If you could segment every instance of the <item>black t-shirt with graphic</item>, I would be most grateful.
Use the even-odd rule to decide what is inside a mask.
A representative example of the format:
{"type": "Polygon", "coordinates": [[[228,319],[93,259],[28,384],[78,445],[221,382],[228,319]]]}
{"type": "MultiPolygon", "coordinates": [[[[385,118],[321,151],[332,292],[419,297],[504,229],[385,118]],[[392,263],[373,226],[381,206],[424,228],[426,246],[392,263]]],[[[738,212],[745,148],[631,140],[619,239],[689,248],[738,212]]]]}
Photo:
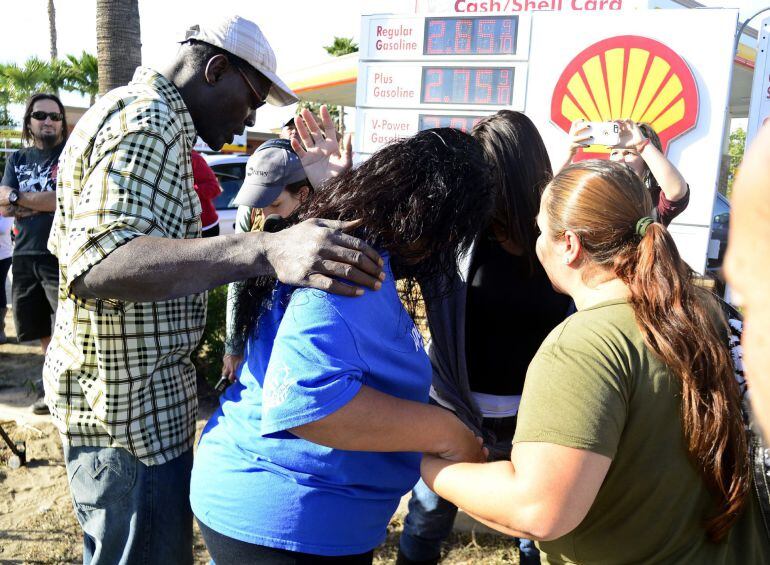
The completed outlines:
{"type": "MultiPolygon", "coordinates": [[[[9,156],[2,180],[0,184],[17,189],[21,192],[34,192],[55,191],[59,157],[62,151],[64,142],[50,149],[42,150],[35,147],[23,148],[9,156]]],[[[15,240],[14,247],[14,255],[40,255],[49,254],[47,243],[53,220],[53,213],[39,213],[29,217],[16,219],[14,229],[15,240]]]]}

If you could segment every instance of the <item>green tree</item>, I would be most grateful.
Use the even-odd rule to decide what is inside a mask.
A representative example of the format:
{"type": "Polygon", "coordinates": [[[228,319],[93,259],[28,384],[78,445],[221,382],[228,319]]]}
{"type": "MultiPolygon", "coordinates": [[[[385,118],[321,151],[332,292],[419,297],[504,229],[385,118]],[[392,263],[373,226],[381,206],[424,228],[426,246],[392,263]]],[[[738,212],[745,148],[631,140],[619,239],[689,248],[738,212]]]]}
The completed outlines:
{"type": "Polygon", "coordinates": [[[206,323],[203,335],[192,357],[199,379],[208,382],[210,388],[216,384],[221,374],[222,360],[225,350],[227,294],[227,285],[210,290],[208,294],[208,301],[206,323]]]}
{"type": "Polygon", "coordinates": [[[746,132],[741,127],[730,133],[728,150],[729,160],[729,166],[726,187],[724,195],[730,199],[733,184],[737,170],[743,158],[745,148],[746,136],[746,132]]]}
{"type": "Polygon", "coordinates": [[[355,43],[352,38],[344,38],[335,36],[332,45],[326,46],[323,48],[331,55],[337,57],[351,53],[358,52],[359,48],[358,44],[355,43]]]}
{"type": "MultiPolygon", "coordinates": [[[[320,108],[323,103],[306,100],[300,100],[296,109],[296,114],[298,115],[302,109],[306,108],[312,112],[316,118],[320,119],[320,108]]],[[[327,105],[327,108],[333,120],[337,123],[340,121],[341,107],[333,105],[327,105]]]]}
{"type": "Polygon", "coordinates": [[[73,55],[67,55],[65,79],[63,88],[68,91],[73,91],[89,97],[89,105],[93,105],[96,97],[99,91],[98,72],[98,61],[96,57],[84,50],[79,58],[73,55]]]}
{"type": "Polygon", "coordinates": [[[53,63],[41,60],[36,57],[30,57],[22,66],[12,63],[0,66],[0,81],[11,102],[24,103],[32,94],[43,91],[56,92],[64,86],[65,76],[65,68],[58,62],[53,63]]]}
{"type": "Polygon", "coordinates": [[[54,0],[48,0],[47,5],[47,11],[49,23],[49,42],[50,46],[51,60],[54,61],[58,59],[57,40],[56,18],[56,14],[54,0]]]}
{"type": "Polygon", "coordinates": [[[0,129],[9,129],[15,127],[16,123],[11,117],[8,111],[8,106],[11,102],[7,80],[2,73],[2,65],[0,65],[0,129]]]}
{"type": "Polygon", "coordinates": [[[92,105],[98,90],[98,64],[95,56],[83,50],[81,56],[67,55],[65,60],[59,59],[48,62],[32,57],[21,66],[13,63],[0,64],[0,127],[7,125],[4,121],[3,115],[9,103],[24,103],[33,94],[44,91],[56,93],[60,90],[76,92],[89,97],[92,105]]]}

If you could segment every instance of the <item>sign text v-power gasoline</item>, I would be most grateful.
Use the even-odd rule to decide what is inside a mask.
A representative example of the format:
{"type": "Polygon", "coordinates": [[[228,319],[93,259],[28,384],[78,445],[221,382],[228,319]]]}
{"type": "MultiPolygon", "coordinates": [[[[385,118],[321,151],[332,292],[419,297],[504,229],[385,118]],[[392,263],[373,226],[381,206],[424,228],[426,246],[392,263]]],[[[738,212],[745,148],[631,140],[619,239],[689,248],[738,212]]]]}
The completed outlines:
{"type": "MultiPolygon", "coordinates": [[[[670,160],[679,168],[691,188],[690,206],[670,227],[684,258],[697,271],[704,272],[723,140],[733,56],[732,45],[738,10],[662,10],[630,9],[627,1],[620,10],[604,8],[599,14],[563,9],[545,12],[458,13],[454,2],[447,0],[417,0],[412,13],[404,15],[377,14],[363,17],[356,98],[357,116],[355,147],[358,159],[363,159],[384,144],[428,128],[455,127],[468,132],[482,118],[504,108],[525,112],[540,130],[554,165],[563,162],[570,122],[578,118],[601,121],[629,118],[654,124],[670,160]]],[[[585,157],[607,158],[607,148],[589,147],[585,157]]]]}

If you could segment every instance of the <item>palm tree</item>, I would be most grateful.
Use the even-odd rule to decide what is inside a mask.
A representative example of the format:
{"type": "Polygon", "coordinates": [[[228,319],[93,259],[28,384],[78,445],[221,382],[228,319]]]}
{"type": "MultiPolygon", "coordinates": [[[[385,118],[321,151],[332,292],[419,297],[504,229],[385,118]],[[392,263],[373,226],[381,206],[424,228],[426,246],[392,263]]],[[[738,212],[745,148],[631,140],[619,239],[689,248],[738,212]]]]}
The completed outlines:
{"type": "Polygon", "coordinates": [[[141,45],[138,0],[96,0],[96,21],[99,93],[102,94],[117,87],[127,84],[131,79],[135,70],[141,63],[141,45]]]}
{"type": "Polygon", "coordinates": [[[84,95],[89,96],[89,105],[93,105],[95,101],[95,97],[99,93],[98,64],[97,58],[84,50],[79,58],[73,55],[67,55],[65,79],[63,88],[68,91],[74,91],[84,95]]]}
{"type": "Polygon", "coordinates": [[[14,120],[10,115],[7,108],[11,101],[7,79],[4,74],[3,71],[4,66],[0,66],[0,129],[4,129],[9,127],[13,127],[16,125],[14,120]]]}
{"type": "Polygon", "coordinates": [[[12,102],[23,103],[33,94],[42,91],[55,92],[64,86],[66,72],[62,65],[45,62],[35,57],[29,57],[22,67],[13,63],[4,65],[0,69],[0,75],[2,75],[4,90],[12,102]]]}
{"type": "Polygon", "coordinates": [[[352,38],[339,37],[335,36],[332,45],[323,47],[331,55],[337,57],[359,51],[359,45],[355,43],[352,38]]]}
{"type": "Polygon", "coordinates": [[[50,46],[51,60],[54,61],[58,59],[57,42],[57,35],[55,17],[56,17],[54,0],[48,0],[47,4],[47,8],[49,24],[49,32],[50,46]]]}

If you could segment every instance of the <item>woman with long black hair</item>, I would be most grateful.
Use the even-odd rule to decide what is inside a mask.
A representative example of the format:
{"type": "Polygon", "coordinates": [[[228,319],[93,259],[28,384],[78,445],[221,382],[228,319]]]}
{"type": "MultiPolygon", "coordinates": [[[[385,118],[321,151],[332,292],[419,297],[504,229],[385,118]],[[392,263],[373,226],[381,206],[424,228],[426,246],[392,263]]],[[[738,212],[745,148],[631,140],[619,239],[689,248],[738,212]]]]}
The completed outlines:
{"type": "MultiPolygon", "coordinates": [[[[495,208],[489,222],[479,226],[479,234],[469,252],[461,258],[459,272],[453,273],[452,293],[438,301],[427,299],[427,310],[432,339],[429,349],[434,373],[431,396],[436,403],[451,410],[488,443],[493,459],[509,459],[518,408],[527,367],[542,341],[553,328],[567,316],[570,298],[554,290],[535,254],[537,234],[535,222],[542,190],[551,178],[551,166],[545,146],[534,124],[522,113],[504,110],[480,121],[471,134],[481,143],[493,179],[495,208]]],[[[450,534],[457,511],[455,504],[440,498],[420,481],[413,490],[400,541],[398,564],[429,564],[438,562],[442,543],[450,534]]],[[[521,564],[539,563],[538,551],[530,540],[520,539],[518,543],[521,564]]]]}
{"type": "MultiPolygon", "coordinates": [[[[359,298],[347,299],[324,292],[300,290],[265,278],[246,285],[237,314],[249,336],[239,379],[221,396],[221,405],[204,430],[196,457],[191,486],[191,504],[215,563],[371,563],[373,549],[385,539],[387,525],[401,498],[419,478],[420,451],[460,461],[479,461],[485,458],[479,438],[449,411],[427,404],[432,369],[419,332],[411,319],[417,304],[416,281],[450,281],[460,252],[469,246],[491,211],[491,190],[481,148],[473,138],[457,130],[437,128],[383,148],[358,167],[341,173],[310,196],[288,220],[293,223],[307,217],[360,221],[358,235],[381,251],[387,275],[376,293],[361,289],[359,298]],[[398,298],[401,289],[409,313],[398,298]]],[[[314,141],[324,141],[320,130],[313,128],[297,152],[307,165],[314,141]]],[[[436,293],[447,292],[442,283],[430,287],[436,293]]],[[[333,130],[327,111],[323,113],[328,131],[333,130]]]]}

